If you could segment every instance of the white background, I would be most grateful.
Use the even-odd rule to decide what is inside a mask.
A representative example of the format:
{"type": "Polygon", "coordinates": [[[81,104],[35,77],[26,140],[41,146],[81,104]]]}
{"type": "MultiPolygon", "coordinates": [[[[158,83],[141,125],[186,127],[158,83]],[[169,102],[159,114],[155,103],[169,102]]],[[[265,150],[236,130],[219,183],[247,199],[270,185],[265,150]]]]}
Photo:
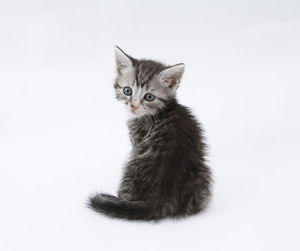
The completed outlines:
{"type": "Polygon", "coordinates": [[[65,0],[29,1],[0,0],[0,249],[4,251],[17,250],[199,250],[299,250],[300,217],[299,184],[300,101],[300,2],[296,0],[224,1],[135,1],[65,0]],[[167,220],[160,223],[134,223],[107,218],[86,208],[86,199],[91,192],[100,191],[114,194],[117,189],[122,166],[130,150],[126,121],[127,116],[124,107],[115,100],[112,85],[115,76],[113,45],[118,45],[132,56],[158,59],[168,64],[186,63],[186,71],[178,93],[179,102],[191,107],[204,126],[209,147],[209,163],[213,170],[215,182],[213,201],[209,209],[202,214],[180,221],[167,220]]]}

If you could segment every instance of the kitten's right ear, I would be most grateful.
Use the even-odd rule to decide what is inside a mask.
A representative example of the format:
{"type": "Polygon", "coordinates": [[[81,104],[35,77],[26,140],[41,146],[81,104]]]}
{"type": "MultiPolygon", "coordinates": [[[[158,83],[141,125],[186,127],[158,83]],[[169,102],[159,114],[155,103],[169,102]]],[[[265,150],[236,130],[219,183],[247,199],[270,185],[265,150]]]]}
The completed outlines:
{"type": "Polygon", "coordinates": [[[127,71],[132,69],[133,65],[132,59],[122,50],[117,46],[115,46],[115,55],[117,70],[119,74],[121,74],[127,71]]]}

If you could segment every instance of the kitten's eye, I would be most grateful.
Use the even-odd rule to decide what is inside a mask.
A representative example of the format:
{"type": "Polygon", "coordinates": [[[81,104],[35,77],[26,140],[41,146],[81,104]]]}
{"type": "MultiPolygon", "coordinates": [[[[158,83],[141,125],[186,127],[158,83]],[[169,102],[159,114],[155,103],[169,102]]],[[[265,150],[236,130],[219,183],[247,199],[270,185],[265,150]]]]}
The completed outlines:
{"type": "Polygon", "coordinates": [[[150,93],[146,93],[148,94],[145,94],[144,99],[149,102],[152,102],[155,98],[156,97],[152,94],[150,93]]]}
{"type": "Polygon", "coordinates": [[[129,87],[124,87],[123,90],[124,94],[128,96],[132,95],[132,89],[129,87]]]}

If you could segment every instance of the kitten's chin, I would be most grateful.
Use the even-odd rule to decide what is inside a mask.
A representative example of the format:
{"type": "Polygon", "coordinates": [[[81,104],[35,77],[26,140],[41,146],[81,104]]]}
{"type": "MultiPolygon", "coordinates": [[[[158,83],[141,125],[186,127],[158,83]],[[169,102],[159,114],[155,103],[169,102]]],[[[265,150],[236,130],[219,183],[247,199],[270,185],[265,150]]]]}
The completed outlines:
{"type": "Polygon", "coordinates": [[[132,109],[128,109],[128,107],[126,107],[127,115],[128,113],[129,119],[131,119],[141,117],[147,114],[146,112],[140,111],[138,110],[134,112],[130,110],[132,109]]]}
{"type": "Polygon", "coordinates": [[[129,117],[132,118],[136,118],[141,117],[147,114],[148,113],[135,113],[137,112],[134,113],[130,111],[127,113],[129,113],[129,117]]]}

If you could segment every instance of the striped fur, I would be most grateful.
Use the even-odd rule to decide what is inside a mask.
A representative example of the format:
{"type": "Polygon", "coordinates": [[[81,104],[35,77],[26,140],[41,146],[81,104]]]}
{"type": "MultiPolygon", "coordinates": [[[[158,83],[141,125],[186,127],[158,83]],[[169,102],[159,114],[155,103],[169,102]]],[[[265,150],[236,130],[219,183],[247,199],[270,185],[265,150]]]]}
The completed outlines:
{"type": "Polygon", "coordinates": [[[169,217],[182,217],[197,213],[206,207],[211,197],[211,173],[205,162],[205,146],[200,125],[192,114],[189,109],[179,104],[176,99],[176,89],[180,82],[184,68],[183,64],[169,67],[157,62],[149,60],[136,60],[117,48],[116,57],[118,74],[114,85],[117,99],[129,107],[134,101],[141,111],[133,117],[128,123],[130,137],[132,144],[132,151],[128,163],[126,164],[117,197],[105,194],[99,194],[90,197],[90,207],[109,216],[131,220],[158,220],[169,217]],[[152,102],[147,102],[144,98],[145,92],[155,94],[156,99],[152,102]],[[133,89],[132,95],[128,96],[124,94],[123,89],[126,85],[133,89]]]}

